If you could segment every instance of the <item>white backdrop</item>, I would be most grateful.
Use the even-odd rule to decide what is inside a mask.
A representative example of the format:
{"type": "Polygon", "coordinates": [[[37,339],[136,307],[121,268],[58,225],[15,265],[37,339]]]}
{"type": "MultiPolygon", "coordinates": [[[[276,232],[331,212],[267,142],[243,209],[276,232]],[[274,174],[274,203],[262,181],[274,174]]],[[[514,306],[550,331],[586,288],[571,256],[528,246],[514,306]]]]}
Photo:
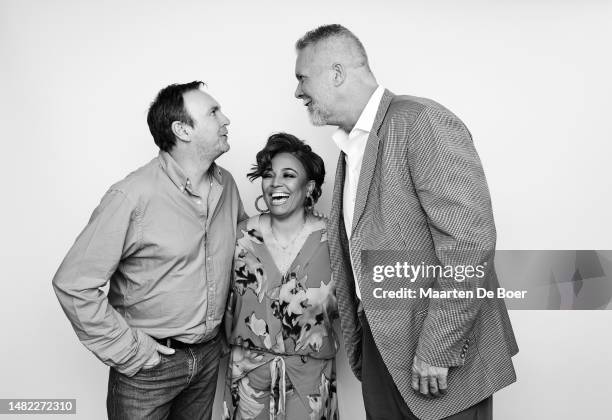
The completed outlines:
{"type": "MultiPolygon", "coordinates": [[[[107,369],[80,345],[52,293],[51,277],[108,186],[155,156],[156,149],[146,127],[146,109],[158,90],[169,83],[204,79],[230,119],[230,151],[218,161],[233,173],[250,214],[260,185],[250,184],[244,176],[269,133],[286,130],[307,140],[325,159],[328,173],[320,208],[328,212],[337,151],[329,136],[331,129],[311,127],[301,103],[294,99],[294,42],[307,30],[324,23],[343,23],[362,39],[379,82],[394,92],[431,97],[453,110],[470,128],[485,168],[492,194],[500,249],[611,249],[612,245],[609,118],[612,104],[610,41],[612,37],[612,5],[610,1],[440,1],[434,2],[382,1],[360,4],[350,0],[297,2],[262,0],[252,2],[156,1],[34,1],[0,0],[0,120],[3,149],[0,173],[1,214],[0,351],[0,398],[77,398],[78,419],[104,419],[107,369]]],[[[515,312],[511,313],[521,350],[515,361],[520,381],[495,396],[495,419],[609,419],[610,337],[611,312],[515,312]]],[[[359,388],[341,362],[340,394],[343,419],[362,419],[359,388]]]]}

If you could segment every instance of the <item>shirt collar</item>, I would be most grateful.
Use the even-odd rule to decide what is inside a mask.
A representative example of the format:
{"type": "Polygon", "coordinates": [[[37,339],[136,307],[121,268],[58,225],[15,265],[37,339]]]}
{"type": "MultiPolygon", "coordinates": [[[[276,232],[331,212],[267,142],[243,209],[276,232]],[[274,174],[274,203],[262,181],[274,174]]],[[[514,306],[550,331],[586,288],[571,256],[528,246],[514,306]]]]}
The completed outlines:
{"type": "Polygon", "coordinates": [[[371,96],[368,102],[362,111],[356,123],[351,132],[347,134],[345,131],[339,128],[332,134],[332,138],[337,145],[345,154],[349,154],[358,146],[352,140],[361,133],[369,133],[374,123],[379,106],[385,90],[383,86],[378,86],[371,96]]]}
{"type": "MultiPolygon", "coordinates": [[[[168,152],[160,151],[158,158],[163,170],[177,187],[183,192],[187,189],[191,190],[191,181],[185,174],[179,165],[168,152]]],[[[214,161],[209,168],[208,173],[213,175],[213,177],[220,185],[222,182],[222,176],[220,168],[219,168],[214,161]]]]}

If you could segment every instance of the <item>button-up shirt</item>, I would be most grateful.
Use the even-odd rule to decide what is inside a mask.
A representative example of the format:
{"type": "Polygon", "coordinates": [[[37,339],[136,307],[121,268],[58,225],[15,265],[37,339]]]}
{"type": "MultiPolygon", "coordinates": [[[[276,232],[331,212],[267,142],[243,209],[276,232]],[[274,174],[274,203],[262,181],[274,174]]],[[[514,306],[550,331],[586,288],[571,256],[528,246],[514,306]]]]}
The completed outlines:
{"type": "MultiPolygon", "coordinates": [[[[376,116],[377,111],[385,89],[381,86],[378,86],[371,96],[354,127],[348,134],[339,127],[332,135],[333,140],[345,155],[346,166],[343,193],[343,216],[346,232],[349,239],[351,235],[356,197],[362,163],[368,138],[376,116]]],[[[357,296],[361,297],[359,286],[355,279],[357,296]]]]}
{"type": "Polygon", "coordinates": [[[211,340],[218,332],[224,312],[229,286],[237,223],[246,218],[236,185],[230,173],[214,164],[209,168],[210,192],[207,199],[199,196],[180,167],[168,153],[161,151],[158,157],[111,187],[93,213],[89,222],[68,253],[52,281],[60,303],[83,344],[105,363],[130,376],[138,372],[155,350],[155,343],[151,337],[160,338],[172,337],[189,344],[211,340]],[[100,288],[109,284],[108,297],[100,288]]]}

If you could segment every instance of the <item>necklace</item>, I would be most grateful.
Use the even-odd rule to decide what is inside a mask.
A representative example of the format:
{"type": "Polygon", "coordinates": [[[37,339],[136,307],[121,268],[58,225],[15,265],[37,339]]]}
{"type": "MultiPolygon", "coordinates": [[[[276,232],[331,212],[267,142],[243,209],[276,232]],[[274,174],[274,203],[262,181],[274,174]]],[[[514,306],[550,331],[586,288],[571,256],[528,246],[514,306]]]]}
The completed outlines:
{"type": "Polygon", "coordinates": [[[284,245],[282,243],[278,238],[275,233],[272,224],[272,219],[270,216],[270,230],[274,239],[279,247],[285,251],[289,248],[302,233],[306,225],[306,221],[304,218],[304,220],[301,227],[295,235],[284,245]]]}

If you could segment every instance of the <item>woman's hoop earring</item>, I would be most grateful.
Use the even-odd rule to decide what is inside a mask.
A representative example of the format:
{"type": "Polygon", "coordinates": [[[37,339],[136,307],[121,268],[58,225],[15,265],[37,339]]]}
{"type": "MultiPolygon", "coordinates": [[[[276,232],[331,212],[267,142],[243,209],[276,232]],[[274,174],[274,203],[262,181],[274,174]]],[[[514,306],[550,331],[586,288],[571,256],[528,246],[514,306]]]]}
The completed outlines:
{"type": "Polygon", "coordinates": [[[306,211],[307,212],[311,212],[314,207],[314,201],[311,195],[308,195],[305,200],[304,206],[306,211]]]}
{"type": "Polygon", "coordinates": [[[260,208],[258,204],[259,200],[262,199],[263,199],[263,195],[261,195],[257,197],[255,203],[255,208],[261,213],[265,213],[269,212],[269,209],[265,209],[265,210],[260,208]]]}

